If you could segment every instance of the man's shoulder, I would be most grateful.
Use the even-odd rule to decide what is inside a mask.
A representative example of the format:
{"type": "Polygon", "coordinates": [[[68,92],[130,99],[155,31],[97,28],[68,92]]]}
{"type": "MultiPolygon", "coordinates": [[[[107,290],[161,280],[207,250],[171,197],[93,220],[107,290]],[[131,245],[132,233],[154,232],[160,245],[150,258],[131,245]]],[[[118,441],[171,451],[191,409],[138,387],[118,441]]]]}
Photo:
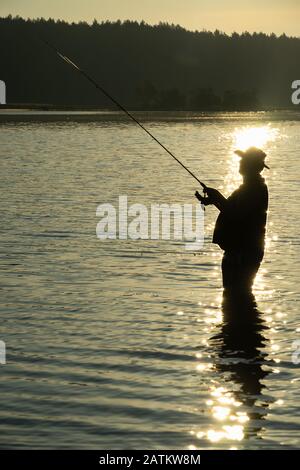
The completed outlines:
{"type": "Polygon", "coordinates": [[[238,188],[233,193],[233,194],[237,193],[252,192],[268,192],[268,188],[266,183],[264,179],[262,177],[261,179],[255,180],[251,182],[244,183],[238,188]]]}

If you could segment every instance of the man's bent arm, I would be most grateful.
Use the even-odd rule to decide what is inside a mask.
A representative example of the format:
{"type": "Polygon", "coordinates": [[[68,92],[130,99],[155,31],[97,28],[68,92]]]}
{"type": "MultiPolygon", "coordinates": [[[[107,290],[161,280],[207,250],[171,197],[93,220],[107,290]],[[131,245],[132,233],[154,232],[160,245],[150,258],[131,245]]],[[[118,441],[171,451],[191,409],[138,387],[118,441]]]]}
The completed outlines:
{"type": "Polygon", "coordinates": [[[207,188],[207,193],[209,201],[209,203],[215,205],[220,211],[221,213],[226,207],[227,203],[227,199],[217,190],[213,188],[207,188]]]}

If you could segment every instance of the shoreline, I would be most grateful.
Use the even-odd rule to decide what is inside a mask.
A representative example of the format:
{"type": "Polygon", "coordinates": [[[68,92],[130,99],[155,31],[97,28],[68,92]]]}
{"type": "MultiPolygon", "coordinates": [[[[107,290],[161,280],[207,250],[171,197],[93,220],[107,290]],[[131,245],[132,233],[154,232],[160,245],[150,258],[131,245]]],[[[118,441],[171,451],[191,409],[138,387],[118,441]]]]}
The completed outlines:
{"type": "MultiPolygon", "coordinates": [[[[11,112],[30,112],[34,111],[43,112],[89,112],[94,113],[118,113],[123,111],[115,107],[107,108],[91,105],[55,105],[49,104],[15,103],[9,103],[11,104],[0,105],[0,111],[11,112]]],[[[291,111],[295,112],[300,111],[300,106],[293,105],[289,107],[282,107],[278,106],[255,108],[222,108],[184,109],[163,109],[151,108],[127,107],[128,110],[132,112],[151,113],[217,113],[223,112],[238,113],[253,113],[276,112],[286,112],[291,111]]]]}

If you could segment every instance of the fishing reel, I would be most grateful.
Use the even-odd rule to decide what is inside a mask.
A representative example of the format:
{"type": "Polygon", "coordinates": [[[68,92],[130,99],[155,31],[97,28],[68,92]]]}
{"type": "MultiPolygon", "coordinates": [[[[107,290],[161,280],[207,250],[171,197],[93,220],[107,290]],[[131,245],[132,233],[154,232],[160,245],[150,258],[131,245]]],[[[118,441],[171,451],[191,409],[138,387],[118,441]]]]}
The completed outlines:
{"type": "Polygon", "coordinates": [[[207,194],[206,188],[203,188],[203,197],[197,190],[195,193],[196,198],[200,201],[201,205],[203,205],[204,206],[203,209],[205,210],[205,205],[206,207],[209,203],[210,204],[208,195],[207,194]]]}

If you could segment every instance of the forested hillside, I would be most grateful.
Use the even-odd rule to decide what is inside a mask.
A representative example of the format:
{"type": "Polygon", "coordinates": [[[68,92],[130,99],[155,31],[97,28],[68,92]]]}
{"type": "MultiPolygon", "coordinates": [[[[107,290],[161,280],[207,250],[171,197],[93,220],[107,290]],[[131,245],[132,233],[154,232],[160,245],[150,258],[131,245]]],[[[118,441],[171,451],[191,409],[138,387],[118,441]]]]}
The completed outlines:
{"type": "Polygon", "coordinates": [[[257,33],[233,34],[229,36],[220,32],[190,32],[178,26],[163,24],[155,26],[134,22],[114,22],[70,24],[60,21],[38,19],[34,21],[8,17],[0,19],[0,37],[1,51],[0,78],[7,83],[7,102],[12,103],[40,103],[58,105],[95,105],[101,107],[111,107],[111,103],[103,97],[82,77],[61,61],[39,38],[47,40],[80,65],[127,107],[139,109],[261,109],[267,107],[291,107],[291,82],[300,78],[300,39],[257,33]]]}

